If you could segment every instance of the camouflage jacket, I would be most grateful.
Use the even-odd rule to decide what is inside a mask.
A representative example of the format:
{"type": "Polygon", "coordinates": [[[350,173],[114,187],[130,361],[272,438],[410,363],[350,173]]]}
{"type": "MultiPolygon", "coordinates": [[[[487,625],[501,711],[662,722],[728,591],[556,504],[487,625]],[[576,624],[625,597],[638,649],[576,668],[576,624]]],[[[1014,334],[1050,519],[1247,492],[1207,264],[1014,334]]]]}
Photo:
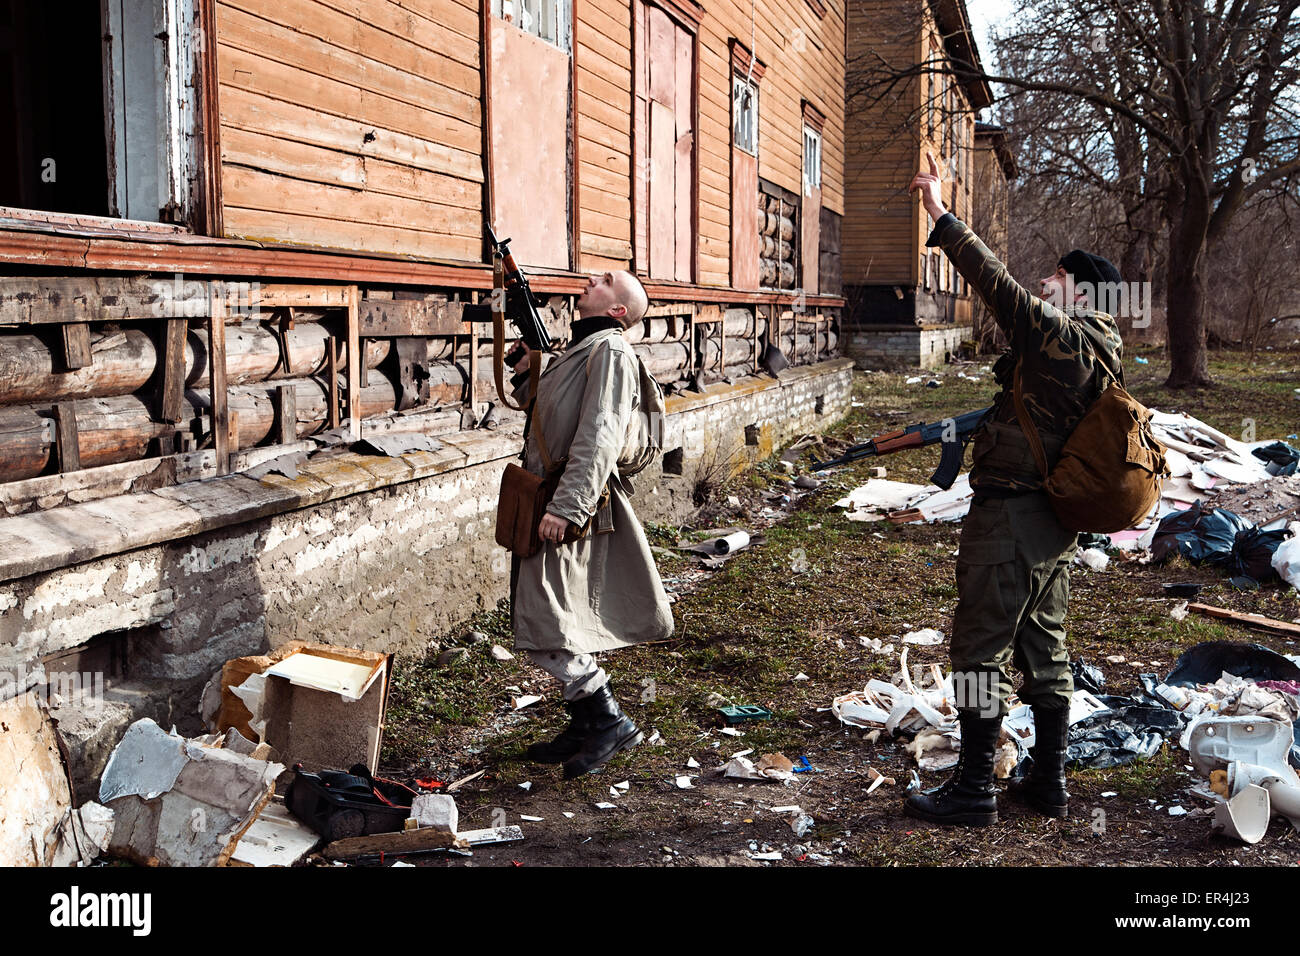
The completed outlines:
{"type": "Polygon", "coordinates": [[[1018,361],[1022,367],[1022,390],[1025,407],[1042,440],[1050,467],[1054,466],[1064,442],[1113,377],[1123,383],[1121,338],[1114,318],[1106,313],[1082,309],[1062,310],[1026,290],[1013,279],[1007,269],[966,224],[948,212],[937,221],[926,246],[940,246],[967,282],[977,291],[1011,344],[994,365],[993,373],[1000,390],[994,400],[994,413],[973,435],[971,486],[977,493],[999,496],[1039,490],[1044,482],[1018,421],[1013,396],[1014,374],[1018,361]]]}

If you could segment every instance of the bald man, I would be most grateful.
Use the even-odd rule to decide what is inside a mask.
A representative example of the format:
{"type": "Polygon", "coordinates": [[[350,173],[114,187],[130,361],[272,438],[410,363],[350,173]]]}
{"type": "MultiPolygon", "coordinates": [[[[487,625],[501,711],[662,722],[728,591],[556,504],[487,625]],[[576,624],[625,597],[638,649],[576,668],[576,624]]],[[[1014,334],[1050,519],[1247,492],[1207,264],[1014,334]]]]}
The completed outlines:
{"type": "MultiPolygon", "coordinates": [[[[512,561],[512,618],[515,646],[560,681],[570,723],[554,740],[529,746],[527,757],[542,763],[563,763],[566,780],[600,768],[616,754],[641,742],[642,733],[615,701],[608,677],[593,655],[605,650],[666,638],[673,632],[673,618],[646,537],[629,501],[632,485],[618,474],[617,464],[635,415],[641,414],[640,360],[622,333],[645,316],[649,298],[635,275],[619,271],[591,277],[577,304],[570,340],[563,354],[549,361],[541,375],[524,454],[524,468],[539,476],[563,468],[558,487],[538,527],[544,545],[536,555],[512,561]],[[564,541],[580,528],[581,538],[564,541]]],[[[525,400],[527,355],[514,366],[517,400],[525,400]]]]}

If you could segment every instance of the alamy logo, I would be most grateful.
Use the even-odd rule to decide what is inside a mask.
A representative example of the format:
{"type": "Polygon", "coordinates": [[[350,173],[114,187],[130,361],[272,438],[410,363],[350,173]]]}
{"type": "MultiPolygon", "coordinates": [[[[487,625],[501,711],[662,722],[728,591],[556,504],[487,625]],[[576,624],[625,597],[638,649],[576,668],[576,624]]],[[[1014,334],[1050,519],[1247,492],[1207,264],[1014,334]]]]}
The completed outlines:
{"type": "Polygon", "coordinates": [[[51,898],[50,925],[54,927],[131,927],[134,936],[148,936],[151,931],[151,893],[139,893],[81,892],[75,884],[68,893],[56,893],[51,898]]]}

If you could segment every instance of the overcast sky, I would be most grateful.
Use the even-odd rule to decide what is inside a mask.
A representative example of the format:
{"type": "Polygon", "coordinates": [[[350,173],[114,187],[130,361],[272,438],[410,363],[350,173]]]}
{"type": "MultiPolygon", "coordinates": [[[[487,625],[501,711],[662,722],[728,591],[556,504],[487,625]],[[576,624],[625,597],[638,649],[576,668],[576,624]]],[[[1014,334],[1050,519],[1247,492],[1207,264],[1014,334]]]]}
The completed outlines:
{"type": "Polygon", "coordinates": [[[989,36],[989,28],[991,24],[1001,24],[1007,20],[1017,5],[1013,0],[966,0],[966,4],[982,59],[987,70],[992,68],[992,48],[989,36]]]}

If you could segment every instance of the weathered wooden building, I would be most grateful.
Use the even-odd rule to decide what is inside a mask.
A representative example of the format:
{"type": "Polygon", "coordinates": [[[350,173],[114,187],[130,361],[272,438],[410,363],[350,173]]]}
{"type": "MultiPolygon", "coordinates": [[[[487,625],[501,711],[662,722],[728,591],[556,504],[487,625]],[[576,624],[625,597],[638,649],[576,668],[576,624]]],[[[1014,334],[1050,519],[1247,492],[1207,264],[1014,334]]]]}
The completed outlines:
{"type": "Polygon", "coordinates": [[[850,4],[847,25],[848,76],[847,137],[853,147],[846,156],[846,218],[843,236],[846,346],[848,353],[869,367],[941,364],[969,334],[974,296],[941,251],[925,247],[931,223],[915,195],[908,193],[910,182],[931,152],[945,172],[945,205],[959,217],[970,222],[975,205],[988,199],[973,191],[976,123],[979,111],[992,103],[992,92],[985,82],[959,82],[945,70],[950,59],[980,63],[964,0],[866,0],[850,4]],[[891,71],[898,79],[891,84],[885,81],[891,71]]]}
{"type": "MultiPolygon", "coordinates": [[[[989,123],[977,122],[975,132],[974,170],[972,187],[973,197],[971,226],[986,244],[1004,263],[1008,262],[1009,244],[1009,226],[1010,184],[1018,175],[1018,168],[1007,141],[1007,132],[1003,127],[989,123]]],[[[982,301],[976,296],[972,303],[972,334],[983,350],[991,350],[999,342],[995,321],[982,301]]]]}
{"type": "Polygon", "coordinates": [[[11,136],[0,149],[0,674],[29,687],[51,666],[109,670],[111,707],[74,733],[91,754],[133,716],[187,702],[222,660],[301,636],[386,650],[415,649],[506,592],[506,555],[492,543],[497,480],[519,446],[519,416],[492,406],[490,328],[468,320],[493,281],[482,226],[490,219],[530,273],[552,334],[562,341],[584,273],[630,268],[644,279],[652,310],[628,336],[670,392],[665,462],[642,479],[638,508],[652,518],[690,506],[696,468],[769,452],[775,443],[833,420],[847,406],[850,362],[839,355],[841,217],[844,212],[844,6],[841,0],[134,0],[75,0],[53,5],[0,0],[0,111],[11,136]],[[775,348],[792,366],[774,375],[763,369],[775,348]]]}

